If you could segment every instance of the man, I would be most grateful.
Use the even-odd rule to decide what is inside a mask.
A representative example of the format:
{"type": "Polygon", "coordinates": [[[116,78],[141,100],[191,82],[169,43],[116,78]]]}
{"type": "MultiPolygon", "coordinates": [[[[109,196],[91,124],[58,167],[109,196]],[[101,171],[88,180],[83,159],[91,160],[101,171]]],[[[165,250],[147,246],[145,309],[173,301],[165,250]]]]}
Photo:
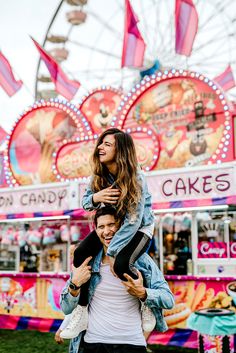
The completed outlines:
{"type": "Polygon", "coordinates": [[[70,349],[70,353],[146,353],[146,342],[142,330],[140,308],[140,303],[145,303],[149,307],[151,307],[156,319],[156,329],[162,332],[166,330],[167,328],[162,315],[162,308],[168,309],[173,307],[174,303],[173,296],[162,274],[154,262],[147,254],[143,254],[135,263],[138,275],[138,279],[134,280],[129,275],[123,274],[127,281],[122,281],[113,274],[110,268],[109,261],[106,251],[111,240],[116,232],[119,228],[119,222],[117,218],[115,209],[111,207],[103,207],[96,212],[94,221],[97,234],[103,246],[103,251],[91,261],[91,257],[87,258],[81,266],[77,268],[73,267],[71,277],[61,295],[61,308],[65,314],[70,314],[77,305],[80,291],[79,287],[90,279],[89,294],[89,307],[88,328],[77,337],[71,341],[70,349]],[[145,287],[143,278],[145,278],[145,287]]]}

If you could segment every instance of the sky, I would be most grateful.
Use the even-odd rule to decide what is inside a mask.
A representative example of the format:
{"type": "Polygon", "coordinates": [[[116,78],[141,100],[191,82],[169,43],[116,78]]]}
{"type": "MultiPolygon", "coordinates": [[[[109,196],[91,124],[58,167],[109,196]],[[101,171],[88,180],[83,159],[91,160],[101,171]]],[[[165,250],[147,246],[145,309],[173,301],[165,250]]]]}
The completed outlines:
{"type": "MultiPolygon", "coordinates": [[[[192,54],[189,58],[184,56],[176,55],[174,47],[174,0],[130,0],[140,21],[139,28],[147,44],[146,61],[151,63],[157,58],[165,68],[185,68],[203,73],[209,78],[213,78],[224,71],[230,62],[236,75],[236,2],[231,0],[193,0],[200,15],[198,32],[194,42],[192,54]]],[[[73,102],[77,102],[85,94],[102,84],[108,84],[117,88],[121,86],[127,91],[140,79],[138,70],[120,69],[123,38],[124,12],[124,0],[88,0],[86,7],[87,18],[85,23],[80,26],[76,26],[70,31],[68,22],[66,20],[66,13],[72,9],[65,0],[53,24],[52,33],[65,35],[71,31],[66,46],[69,51],[69,57],[61,65],[66,74],[81,82],[81,87],[73,102]]],[[[0,21],[1,25],[0,38],[0,49],[9,61],[14,70],[15,78],[23,80],[24,86],[12,97],[8,97],[0,86],[0,125],[8,132],[24,110],[34,102],[36,71],[39,58],[39,54],[30,37],[31,35],[39,44],[43,43],[50,22],[61,0],[0,0],[0,21]]],[[[49,74],[42,64],[40,74],[49,74]]],[[[51,43],[46,42],[46,49],[50,50],[51,43]]],[[[39,83],[40,88],[44,85],[39,83]]]]}
{"type": "MultiPolygon", "coordinates": [[[[24,110],[34,102],[36,73],[39,58],[39,54],[30,37],[31,36],[40,44],[42,45],[49,25],[57,8],[61,1],[57,0],[0,0],[0,21],[2,30],[0,32],[0,49],[9,61],[14,73],[16,79],[21,79],[25,85],[13,96],[9,97],[0,86],[0,104],[1,108],[0,115],[0,125],[9,133],[13,124],[24,110]]],[[[88,24],[97,31],[104,31],[104,21],[99,19],[103,16],[104,6],[104,0],[99,0],[100,7],[96,9],[96,4],[97,0],[88,1],[88,6],[93,7],[92,12],[97,14],[90,16],[88,24]]],[[[65,20],[66,12],[74,8],[69,6],[65,1],[62,7],[64,11],[60,11],[54,22],[53,33],[65,35],[68,30],[68,24],[65,20]]],[[[91,57],[90,50],[85,49],[82,55],[76,56],[70,55],[69,67],[71,68],[80,62],[80,66],[86,65],[91,57]]],[[[81,36],[83,43],[90,42],[99,42],[93,31],[88,31],[85,25],[83,25],[81,36]]],[[[85,76],[80,95],[86,94],[88,90],[96,86],[100,83],[101,75],[95,84],[95,81],[89,87],[85,81],[92,82],[85,76]]],[[[121,11],[119,0],[118,4],[111,1],[106,6],[109,15],[109,8],[116,12],[116,5],[121,11]]],[[[104,67],[104,57],[102,53],[100,58],[96,59],[96,64],[99,60],[104,67]]],[[[40,73],[49,74],[43,65],[40,73]]],[[[103,38],[100,48],[104,45],[104,41],[110,40],[106,34],[106,39],[103,38]]],[[[71,40],[76,40],[78,33],[76,28],[75,33],[71,40]]],[[[75,49],[79,47],[74,45],[73,52],[76,53],[75,49]]],[[[120,49],[121,47],[121,37],[120,39],[120,49]]],[[[64,70],[68,75],[68,70],[64,70]]],[[[120,63],[116,58],[118,65],[120,63]]],[[[124,1],[120,0],[121,4],[124,1]]]]}
{"type": "Polygon", "coordinates": [[[40,43],[42,43],[48,26],[58,1],[56,0],[0,0],[0,21],[1,25],[0,38],[0,49],[7,58],[14,69],[15,78],[20,79],[24,82],[24,86],[11,98],[0,88],[0,125],[8,132],[20,114],[25,108],[33,103],[34,99],[34,93],[35,75],[38,62],[38,53],[31,40],[30,35],[36,39],[40,43]]]}

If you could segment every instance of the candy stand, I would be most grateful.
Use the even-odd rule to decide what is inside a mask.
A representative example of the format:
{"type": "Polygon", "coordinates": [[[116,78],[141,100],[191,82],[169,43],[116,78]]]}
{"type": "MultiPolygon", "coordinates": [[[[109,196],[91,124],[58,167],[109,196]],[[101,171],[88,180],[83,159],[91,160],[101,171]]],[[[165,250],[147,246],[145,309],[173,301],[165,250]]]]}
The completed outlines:
{"type": "Polygon", "coordinates": [[[235,310],[236,304],[236,265],[235,254],[236,234],[235,227],[236,213],[235,202],[236,198],[235,191],[236,166],[235,161],[218,167],[214,166],[201,168],[194,167],[190,170],[180,169],[168,172],[150,172],[147,177],[149,186],[154,192],[152,193],[157,223],[156,243],[158,244],[159,264],[175,296],[176,306],[171,310],[165,310],[164,315],[169,327],[168,335],[153,333],[150,338],[150,343],[180,345],[197,348],[197,333],[189,329],[187,325],[187,320],[191,314],[198,310],[206,308],[218,308],[235,310]],[[189,189],[188,185],[194,184],[194,189],[189,189]],[[175,193],[179,193],[177,203],[175,193]],[[205,180],[208,181],[206,190],[205,180]],[[180,189],[175,185],[181,185],[180,189]]]}
{"type": "Polygon", "coordinates": [[[59,296],[67,278],[70,269],[69,248],[71,243],[77,244],[89,231],[91,222],[81,209],[76,209],[79,201],[78,194],[78,184],[70,182],[47,184],[42,186],[20,187],[14,190],[7,188],[0,190],[0,200],[1,204],[0,223],[1,236],[0,247],[0,328],[16,329],[25,328],[46,331],[56,328],[59,322],[63,317],[59,304],[59,296]]]}

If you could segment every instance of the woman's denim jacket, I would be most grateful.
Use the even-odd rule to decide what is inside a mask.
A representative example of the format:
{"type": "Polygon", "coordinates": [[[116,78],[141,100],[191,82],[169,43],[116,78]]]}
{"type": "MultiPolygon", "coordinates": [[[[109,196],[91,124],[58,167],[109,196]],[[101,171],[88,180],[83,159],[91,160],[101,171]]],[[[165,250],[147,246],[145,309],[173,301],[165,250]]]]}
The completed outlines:
{"type": "MultiPolygon", "coordinates": [[[[140,228],[144,226],[148,226],[154,223],[154,217],[152,209],[151,199],[151,195],[148,191],[147,184],[143,172],[139,171],[137,175],[138,182],[141,184],[141,198],[134,216],[130,217],[128,213],[124,218],[124,220],[121,226],[113,238],[108,248],[107,255],[115,257],[120,250],[127,244],[140,228]]],[[[100,208],[102,204],[94,205],[92,199],[94,193],[91,189],[91,182],[87,188],[85,193],[83,197],[82,204],[83,208],[87,211],[91,211],[100,208]]],[[[109,173],[109,181],[111,184],[115,181],[109,173]]]]}
{"type": "MultiPolygon", "coordinates": [[[[135,263],[135,267],[142,273],[147,293],[145,304],[151,308],[156,318],[156,325],[155,329],[160,332],[163,332],[167,330],[167,326],[163,318],[162,309],[171,309],[174,305],[174,298],[163,275],[154,261],[145,252],[135,263]]],[[[97,285],[100,281],[101,278],[100,273],[100,266],[102,258],[102,250],[95,258],[92,264],[92,273],[89,290],[89,302],[90,302],[97,285]]],[[[78,303],[79,297],[73,297],[68,290],[68,281],[61,294],[60,302],[62,310],[66,315],[71,313],[78,303]]],[[[79,350],[80,342],[83,334],[82,332],[79,336],[71,340],[69,351],[71,353],[82,353],[83,351],[81,346],[79,350]]]]}

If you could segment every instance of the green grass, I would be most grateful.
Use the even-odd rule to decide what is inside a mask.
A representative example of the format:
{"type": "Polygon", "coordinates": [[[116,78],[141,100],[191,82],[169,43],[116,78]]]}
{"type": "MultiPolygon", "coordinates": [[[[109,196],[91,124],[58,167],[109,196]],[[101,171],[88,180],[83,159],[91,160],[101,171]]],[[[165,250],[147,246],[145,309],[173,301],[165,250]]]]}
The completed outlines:
{"type": "MultiPolygon", "coordinates": [[[[69,340],[65,340],[64,344],[58,345],[54,340],[54,333],[44,333],[36,331],[22,330],[17,331],[9,330],[0,330],[0,353],[63,353],[68,353],[69,340]]],[[[153,352],[159,353],[170,352],[175,353],[197,353],[197,350],[184,348],[173,347],[157,345],[152,345],[154,346],[150,346],[153,352]]]]}
{"type": "Polygon", "coordinates": [[[69,341],[67,339],[63,345],[57,344],[54,340],[54,333],[45,333],[36,331],[22,330],[17,331],[9,330],[0,330],[0,353],[63,353],[68,352],[69,341]]]}

